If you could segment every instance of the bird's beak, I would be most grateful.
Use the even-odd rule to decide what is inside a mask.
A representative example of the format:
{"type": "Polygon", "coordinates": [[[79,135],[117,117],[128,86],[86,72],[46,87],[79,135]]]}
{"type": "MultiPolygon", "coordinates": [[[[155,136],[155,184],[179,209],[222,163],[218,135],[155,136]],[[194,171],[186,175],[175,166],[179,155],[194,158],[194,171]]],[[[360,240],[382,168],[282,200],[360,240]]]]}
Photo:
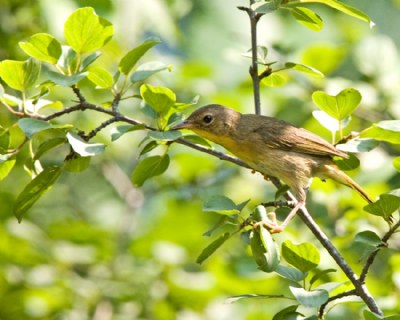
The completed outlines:
{"type": "Polygon", "coordinates": [[[186,120],[187,121],[184,121],[176,125],[171,128],[170,129],[170,130],[174,130],[189,129],[191,128],[191,124],[186,120]]]}

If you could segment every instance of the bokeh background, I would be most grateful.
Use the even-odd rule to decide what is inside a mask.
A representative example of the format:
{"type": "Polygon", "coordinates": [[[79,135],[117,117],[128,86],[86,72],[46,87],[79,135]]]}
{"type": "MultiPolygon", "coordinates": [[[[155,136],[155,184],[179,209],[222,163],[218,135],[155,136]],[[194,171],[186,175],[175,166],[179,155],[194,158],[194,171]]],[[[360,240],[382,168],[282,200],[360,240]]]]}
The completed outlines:
{"type": "MultiPolygon", "coordinates": [[[[274,196],[275,189],[260,176],[182,146],[171,145],[172,162],[166,174],[146,182],[140,190],[131,186],[130,175],[138,161],[139,151],[138,145],[144,135],[136,132],[126,135],[114,143],[110,141],[109,131],[105,130],[96,139],[108,145],[106,153],[93,160],[89,169],[79,174],[64,174],[58,182],[31,210],[20,225],[12,213],[13,201],[29,179],[23,168],[23,156],[11,175],[0,183],[0,320],[30,319],[95,320],[163,319],[196,320],[271,319],[276,312],[294,302],[283,299],[266,300],[250,299],[231,304],[225,303],[228,297],[247,293],[270,294],[289,294],[285,280],[258,270],[245,243],[235,236],[201,266],[195,263],[196,257],[212,239],[201,235],[219,219],[215,215],[201,212],[204,201],[212,195],[225,194],[238,203],[251,199],[249,208],[274,196]]],[[[0,0],[0,59],[27,59],[17,43],[38,32],[48,32],[63,40],[63,21],[78,7],[90,6],[115,25],[116,33],[98,62],[113,72],[123,54],[149,37],[156,36],[163,40],[144,60],[158,60],[172,65],[172,70],[151,78],[148,83],[169,87],[176,92],[180,102],[188,102],[198,95],[200,105],[215,102],[224,104],[243,112],[253,112],[253,96],[248,74],[250,60],[242,55],[250,48],[248,16],[235,7],[249,4],[244,0],[225,1],[203,0],[100,0],[84,1],[60,0],[54,1],[0,0]]],[[[331,140],[330,134],[310,115],[315,108],[310,98],[313,91],[321,89],[334,94],[347,87],[356,87],[363,95],[362,103],[346,132],[362,129],[379,120],[400,118],[400,69],[398,48],[400,44],[400,0],[374,1],[351,0],[346,2],[366,12],[377,25],[371,30],[367,24],[321,6],[313,6],[326,23],[323,30],[315,33],[300,25],[284,10],[264,16],[259,25],[259,43],[269,48],[269,61],[306,63],[324,72],[328,78],[316,79],[291,72],[283,74],[288,83],[280,87],[262,86],[262,112],[293,122],[331,140]]],[[[315,181],[311,189],[309,210],[338,247],[356,271],[360,271],[365,257],[353,243],[354,235],[361,230],[372,230],[382,235],[387,227],[383,221],[362,211],[363,201],[350,190],[330,182],[315,181]]],[[[400,240],[398,235],[391,243],[391,248],[380,253],[368,279],[368,287],[387,313],[400,313],[400,240]]],[[[383,144],[372,152],[360,155],[361,167],[352,174],[372,196],[400,187],[400,175],[391,164],[391,159],[399,154],[400,148],[383,144]]],[[[299,219],[295,219],[283,234],[275,237],[278,242],[288,239],[298,242],[309,241],[320,246],[299,219]]],[[[334,308],[327,319],[361,318],[362,304],[355,302],[334,308]]],[[[80,85],[88,100],[97,104],[110,99],[110,95],[84,82],[80,85]]],[[[67,120],[92,129],[103,117],[84,113],[70,116],[67,120]]],[[[121,107],[132,117],[148,121],[137,100],[126,100],[121,107]]],[[[51,95],[70,106],[74,97],[69,90],[58,90],[51,95]]],[[[326,277],[325,281],[344,281],[342,289],[351,288],[339,271],[326,277]]],[[[322,250],[321,268],[336,268],[331,258],[322,250]]],[[[12,119],[5,108],[0,108],[0,125],[7,126],[12,119]]]]}

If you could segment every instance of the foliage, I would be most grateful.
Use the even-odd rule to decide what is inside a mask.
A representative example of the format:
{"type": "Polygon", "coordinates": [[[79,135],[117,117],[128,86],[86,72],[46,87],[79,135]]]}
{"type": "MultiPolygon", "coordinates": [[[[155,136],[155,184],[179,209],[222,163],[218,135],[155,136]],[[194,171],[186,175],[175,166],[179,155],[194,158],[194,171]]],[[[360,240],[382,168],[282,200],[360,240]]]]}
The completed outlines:
{"type": "MultiPolygon", "coordinates": [[[[220,293],[210,287],[215,281],[219,291],[232,296],[228,301],[259,304],[264,318],[287,319],[341,318],[343,314],[371,319],[385,319],[375,297],[392,295],[396,302],[399,253],[393,251],[377,256],[385,247],[396,248],[393,240],[399,224],[400,195],[394,182],[399,175],[399,157],[395,156],[400,140],[400,122],[388,113],[385,119],[366,121],[363,86],[357,81],[336,84],[333,91],[329,86],[330,72],[338,72],[342,53],[332,48],[331,70],[318,70],[320,63],[309,58],[313,49],[320,55],[329,49],[306,47],[302,62],[292,62],[292,55],[286,60],[283,50],[256,44],[243,56],[251,58],[250,72],[253,83],[261,84],[280,105],[278,115],[287,111],[295,101],[312,100],[317,108],[306,125],[321,126],[329,131],[333,142],[344,152],[364,153],[384,150],[386,159],[393,158],[391,175],[377,174],[364,178],[379,197],[375,203],[364,205],[341,194],[340,205],[329,215],[345,233],[337,234],[331,225],[332,242],[343,252],[344,259],[325,235],[305,236],[295,228],[278,236],[272,236],[262,222],[275,218],[275,214],[266,212],[264,207],[276,206],[276,213],[285,212],[290,203],[277,198],[291,198],[284,187],[278,190],[275,202],[256,206],[266,198],[257,194],[255,184],[249,199],[233,189],[238,168],[246,165],[212,147],[207,141],[192,135],[168,130],[181,121],[185,112],[197,103],[199,93],[191,82],[208,72],[186,66],[190,76],[176,75],[176,85],[167,87],[166,71],[172,71],[171,65],[158,61],[145,61],[163,42],[158,38],[152,37],[139,41],[118,60],[114,57],[106,64],[104,58],[115,43],[113,24],[90,7],[83,7],[74,11],[64,22],[64,44],[60,36],[39,32],[18,43],[28,58],[23,61],[7,59],[0,62],[0,101],[2,118],[0,124],[0,169],[2,214],[7,223],[2,226],[0,254],[6,262],[0,266],[5,272],[0,279],[1,319],[70,318],[79,313],[95,318],[110,311],[122,319],[139,318],[170,319],[184,316],[186,309],[198,312],[220,293]],[[104,201],[116,191],[128,209],[115,209],[104,201]],[[102,172],[115,191],[98,192],[98,172],[102,172]],[[206,247],[197,235],[212,220],[215,225],[204,235],[214,237],[206,247]],[[231,171],[206,159],[212,156],[234,163],[236,168],[231,171]],[[188,200],[198,194],[203,198],[205,217],[196,217],[199,205],[188,200]],[[363,311],[348,304],[333,308],[356,297],[370,310],[363,311]],[[142,223],[145,227],[130,235],[129,224],[142,223]],[[122,214],[118,222],[113,215],[118,211],[135,211],[135,222],[129,213],[122,214]],[[112,164],[123,157],[126,175],[112,164]],[[14,310],[10,303],[14,296],[25,298],[14,310]],[[55,252],[50,257],[41,253],[48,245],[55,252]],[[299,90],[287,99],[282,99],[293,86],[299,90]],[[363,284],[367,278],[373,288],[371,296],[363,284]],[[17,225],[9,219],[11,211],[22,224],[17,225]],[[201,278],[206,269],[216,279],[201,278]],[[250,279],[262,272],[268,274],[261,280],[250,279]],[[269,299],[280,301],[275,308],[270,309],[269,299]],[[199,161],[194,153],[199,151],[207,155],[199,161]],[[125,164],[132,162],[132,148],[137,159],[133,166],[125,164]],[[385,281],[394,284],[383,288],[378,284],[385,281]],[[193,265],[196,256],[203,269],[193,265]],[[83,202],[92,197],[88,210],[83,202]],[[362,261],[361,270],[355,265],[353,261],[362,261]],[[332,256],[338,266],[326,260],[332,256]],[[297,79],[307,82],[305,89],[297,79]],[[168,214],[160,216],[162,210],[168,210],[168,214]],[[68,211],[78,212],[70,218],[68,211]],[[268,301],[250,302],[254,298],[268,301]],[[24,291],[27,282],[31,290],[24,291]],[[24,271],[28,279],[21,279],[24,271]],[[63,282],[63,275],[71,282],[63,282]],[[385,280],[377,276],[384,273],[385,280]]],[[[326,27],[317,10],[323,6],[322,12],[343,19],[344,14],[373,26],[371,18],[361,10],[336,0],[266,1],[259,0],[238,8],[247,12],[253,25],[274,15],[279,15],[294,29],[293,21],[319,33],[326,27]]],[[[244,81],[229,93],[217,92],[212,98],[223,103],[237,90],[246,90],[246,97],[259,94],[250,90],[250,82],[244,81]]],[[[310,205],[310,210],[321,223],[322,230],[330,223],[320,214],[332,195],[310,205]]],[[[359,66],[371,85],[389,96],[379,74],[359,66]]],[[[355,156],[337,162],[341,169],[356,170],[361,164],[355,156]]],[[[398,301],[382,310],[386,314],[400,313],[398,301]]],[[[300,112],[291,120],[299,121],[300,112]]]]}

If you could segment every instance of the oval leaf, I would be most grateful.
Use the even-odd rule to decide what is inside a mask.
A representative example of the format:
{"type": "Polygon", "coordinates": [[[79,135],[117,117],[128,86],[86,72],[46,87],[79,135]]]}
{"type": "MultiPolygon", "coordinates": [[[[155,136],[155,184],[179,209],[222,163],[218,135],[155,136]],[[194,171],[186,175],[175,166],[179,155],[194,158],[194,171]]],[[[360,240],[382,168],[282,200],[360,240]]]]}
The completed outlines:
{"type": "Polygon", "coordinates": [[[87,71],[89,71],[88,75],[88,79],[94,83],[96,85],[101,88],[105,89],[110,88],[113,84],[114,82],[113,77],[108,71],[103,68],[99,67],[92,67],[87,71]]]}
{"type": "Polygon", "coordinates": [[[315,110],[311,113],[317,121],[324,127],[330,131],[334,133],[339,131],[344,128],[350,123],[351,117],[349,116],[340,121],[330,116],[325,112],[321,110],[315,110]]]}
{"type": "Polygon", "coordinates": [[[38,78],[40,73],[40,64],[36,63],[31,59],[25,61],[5,60],[0,63],[0,76],[8,86],[14,89],[21,91],[25,91],[33,86],[38,78]]]}
{"type": "Polygon", "coordinates": [[[228,215],[239,214],[240,212],[238,209],[236,204],[230,199],[228,197],[216,195],[212,197],[206,201],[203,207],[203,211],[206,212],[212,212],[224,215],[228,215]]]}
{"type": "Polygon", "coordinates": [[[16,162],[16,159],[6,157],[7,159],[2,160],[0,156],[0,180],[2,180],[6,178],[9,174],[14,166],[16,162]]]}
{"type": "Polygon", "coordinates": [[[135,66],[139,59],[152,47],[161,42],[157,39],[148,39],[140,45],[136,47],[127,53],[121,60],[119,64],[119,71],[126,75],[128,75],[132,70],[135,66]]]}
{"type": "Polygon", "coordinates": [[[305,26],[313,31],[320,31],[323,27],[323,22],[321,18],[313,11],[307,8],[301,7],[296,7],[290,10],[295,19],[301,24],[305,26]]]}
{"type": "Polygon", "coordinates": [[[256,262],[260,270],[267,272],[271,272],[275,271],[280,261],[279,251],[277,244],[273,240],[271,234],[265,228],[261,227],[260,230],[256,229],[250,233],[250,245],[256,262]]]}
{"type": "Polygon", "coordinates": [[[52,128],[51,124],[45,121],[37,119],[29,118],[23,118],[18,121],[18,124],[20,128],[28,138],[31,138],[35,133],[52,128]]]}
{"type": "Polygon", "coordinates": [[[285,64],[285,67],[300,72],[310,75],[320,78],[324,78],[324,74],[318,70],[310,66],[307,66],[307,65],[290,62],[289,62],[285,64]]]}
{"type": "Polygon", "coordinates": [[[88,143],[82,140],[82,138],[77,135],[78,134],[72,132],[68,132],[66,136],[67,136],[68,141],[74,151],[74,152],[78,153],[81,157],[95,156],[104,152],[105,148],[105,144],[95,143],[88,143]]]}
{"type": "Polygon", "coordinates": [[[211,243],[201,252],[199,256],[196,260],[196,262],[200,264],[206,260],[209,257],[220,247],[230,238],[230,233],[224,233],[224,234],[211,243]]]}
{"type": "Polygon", "coordinates": [[[294,282],[298,282],[304,280],[307,275],[307,273],[291,267],[282,265],[280,265],[282,264],[278,265],[275,271],[282,277],[294,282]]]}
{"type": "Polygon", "coordinates": [[[145,102],[149,105],[157,112],[161,114],[166,114],[169,110],[169,109],[173,107],[176,101],[176,96],[174,92],[167,88],[161,87],[155,87],[145,84],[140,87],[140,91],[141,95],[145,102]]]}
{"type": "Polygon", "coordinates": [[[302,288],[299,288],[291,286],[289,287],[293,295],[300,304],[306,307],[308,307],[313,308],[318,307],[325,303],[328,299],[329,297],[329,293],[325,290],[316,290],[308,291],[302,288]]]}
{"type": "Polygon", "coordinates": [[[181,137],[182,135],[182,133],[178,131],[151,131],[147,134],[149,138],[154,140],[169,141],[173,141],[181,137]]]}
{"type": "Polygon", "coordinates": [[[356,138],[348,141],[344,144],[340,144],[336,145],[337,148],[342,151],[356,153],[364,152],[368,152],[375,148],[380,143],[373,139],[363,138],[356,138]]]}
{"type": "Polygon", "coordinates": [[[306,242],[298,245],[294,244],[289,240],[286,240],[282,245],[282,255],[288,263],[292,265],[301,271],[306,272],[314,268],[319,265],[320,259],[320,255],[318,250],[312,243],[306,242]]]}
{"type": "Polygon", "coordinates": [[[96,14],[93,8],[89,7],[86,7],[75,10],[69,17],[65,23],[64,28],[64,35],[67,42],[76,52],[80,54],[92,52],[104,46],[111,38],[113,36],[114,30],[113,26],[110,22],[96,14]]]}
{"type": "Polygon", "coordinates": [[[149,157],[143,160],[137,165],[132,174],[132,181],[133,185],[138,187],[142,186],[145,181],[150,178],[155,176],[160,175],[166,171],[169,165],[170,160],[168,155],[166,154],[163,156],[155,156],[149,157]]]}
{"type": "Polygon", "coordinates": [[[131,82],[136,83],[134,82],[142,81],[148,78],[154,74],[167,69],[169,70],[171,66],[168,66],[163,63],[156,61],[152,61],[154,62],[149,62],[141,65],[133,72],[130,78],[131,82]]]}
{"type": "Polygon", "coordinates": [[[314,103],[322,110],[332,117],[338,120],[342,120],[346,117],[350,115],[357,108],[361,101],[361,95],[356,89],[348,88],[343,90],[335,96],[328,95],[327,93],[321,91],[317,91],[312,94],[312,98],[314,103]]]}
{"type": "Polygon", "coordinates": [[[83,72],[74,74],[70,76],[68,75],[63,75],[63,74],[51,71],[47,72],[48,79],[61,86],[64,86],[69,87],[77,83],[83,79],[88,75],[88,72],[83,72]]]}
{"type": "Polygon", "coordinates": [[[56,64],[62,52],[61,44],[55,39],[52,35],[44,33],[39,33],[30,37],[29,41],[23,42],[19,42],[19,45],[24,52],[30,56],[38,60],[52,64],[56,64]]]}
{"type": "Polygon", "coordinates": [[[28,184],[18,196],[15,203],[14,209],[14,213],[20,222],[22,218],[26,211],[30,209],[35,202],[40,199],[43,194],[48,191],[51,186],[57,181],[62,172],[62,167],[52,166],[45,169],[30,182],[28,184]]]}
{"type": "Polygon", "coordinates": [[[261,82],[265,85],[269,87],[278,87],[283,86],[286,82],[287,81],[285,77],[281,74],[277,72],[272,72],[268,77],[264,78],[263,78],[261,82]]]}
{"type": "Polygon", "coordinates": [[[374,215],[380,216],[387,220],[390,219],[391,214],[400,208],[400,197],[397,196],[392,194],[382,194],[376,202],[369,204],[363,208],[366,211],[374,215]]]}

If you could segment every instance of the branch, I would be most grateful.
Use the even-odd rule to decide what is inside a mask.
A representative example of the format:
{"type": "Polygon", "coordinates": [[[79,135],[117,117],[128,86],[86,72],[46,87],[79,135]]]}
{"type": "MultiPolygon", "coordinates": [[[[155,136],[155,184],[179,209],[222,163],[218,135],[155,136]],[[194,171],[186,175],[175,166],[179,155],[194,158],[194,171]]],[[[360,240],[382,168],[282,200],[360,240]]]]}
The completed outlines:
{"type": "MultiPolygon", "coordinates": [[[[249,72],[251,76],[252,80],[254,97],[255,114],[261,115],[260,85],[260,78],[258,73],[257,52],[257,24],[259,20],[263,14],[260,14],[254,11],[251,7],[238,7],[238,9],[247,12],[250,20],[251,37],[251,41],[252,63],[249,72]]],[[[251,5],[255,2],[251,0],[250,3],[251,5]]]]}
{"type": "Polygon", "coordinates": [[[368,257],[362,271],[360,275],[360,281],[361,283],[365,283],[366,277],[369,271],[369,270],[373,263],[377,255],[380,251],[382,248],[387,246],[387,242],[400,226],[400,218],[388,231],[381,239],[382,243],[381,245],[377,246],[376,250],[373,251],[368,257]]]}

